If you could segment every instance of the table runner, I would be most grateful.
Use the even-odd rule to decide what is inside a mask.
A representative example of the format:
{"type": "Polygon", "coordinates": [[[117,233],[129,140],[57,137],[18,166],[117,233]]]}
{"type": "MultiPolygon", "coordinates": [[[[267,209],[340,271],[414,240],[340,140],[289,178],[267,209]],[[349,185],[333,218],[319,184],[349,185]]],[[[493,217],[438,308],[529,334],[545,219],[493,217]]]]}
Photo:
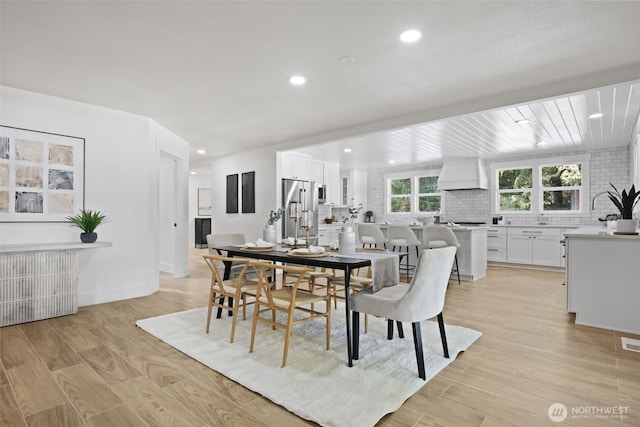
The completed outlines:
{"type": "Polygon", "coordinates": [[[367,259],[371,260],[372,279],[373,283],[372,287],[374,293],[385,287],[396,285],[399,283],[399,255],[391,252],[372,252],[362,251],[351,255],[332,254],[332,256],[367,259]]]}

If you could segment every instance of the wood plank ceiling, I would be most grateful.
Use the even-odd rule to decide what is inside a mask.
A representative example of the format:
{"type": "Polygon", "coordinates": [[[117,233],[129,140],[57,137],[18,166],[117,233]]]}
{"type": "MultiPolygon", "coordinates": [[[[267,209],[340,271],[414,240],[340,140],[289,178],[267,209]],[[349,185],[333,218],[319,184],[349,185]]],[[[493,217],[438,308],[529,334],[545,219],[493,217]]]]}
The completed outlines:
{"type": "Polygon", "coordinates": [[[570,152],[630,145],[640,112],[640,82],[616,85],[550,99],[538,100],[494,110],[480,112],[357,137],[343,139],[294,151],[325,161],[340,162],[342,168],[377,169],[413,164],[437,164],[451,158],[478,157],[484,159],[494,159],[557,152],[570,152]],[[602,117],[588,118],[591,114],[601,112],[602,117]],[[530,121],[521,125],[516,122],[526,119],[530,121]],[[345,153],[344,148],[351,148],[351,153],[345,153]]]}

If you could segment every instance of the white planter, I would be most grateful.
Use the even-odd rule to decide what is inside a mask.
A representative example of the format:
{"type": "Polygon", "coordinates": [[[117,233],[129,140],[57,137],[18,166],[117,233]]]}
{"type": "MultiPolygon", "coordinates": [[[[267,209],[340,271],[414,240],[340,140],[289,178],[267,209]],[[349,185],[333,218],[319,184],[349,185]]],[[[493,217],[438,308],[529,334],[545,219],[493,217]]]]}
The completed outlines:
{"type": "Polygon", "coordinates": [[[632,219],[619,219],[618,218],[616,227],[617,233],[626,233],[630,234],[636,232],[636,220],[632,219]]]}
{"type": "Polygon", "coordinates": [[[266,225],[264,230],[263,231],[263,240],[273,243],[277,243],[277,232],[275,224],[273,225],[266,225]]]}

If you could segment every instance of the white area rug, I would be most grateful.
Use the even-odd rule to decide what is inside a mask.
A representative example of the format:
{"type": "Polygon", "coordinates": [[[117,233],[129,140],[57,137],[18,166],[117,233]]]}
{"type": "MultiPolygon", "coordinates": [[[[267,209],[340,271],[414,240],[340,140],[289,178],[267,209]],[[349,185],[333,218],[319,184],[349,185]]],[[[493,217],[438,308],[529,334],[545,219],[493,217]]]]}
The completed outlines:
{"type": "MultiPolygon", "coordinates": [[[[386,339],[386,321],[369,315],[369,332],[360,334],[360,359],[355,361],[352,368],[347,367],[346,337],[343,305],[332,312],[331,350],[325,351],[325,320],[319,319],[294,326],[286,368],[281,368],[284,339],[284,329],[271,330],[267,325],[259,325],[253,354],[248,352],[252,320],[238,321],[234,345],[229,343],[231,318],[225,315],[220,319],[213,319],[210,333],[205,335],[206,307],[140,320],[136,323],[139,327],[193,358],[298,415],[324,426],[372,426],[387,413],[394,412],[412,395],[427,383],[418,377],[410,324],[404,324],[405,339],[399,339],[396,334],[392,342],[386,339]]],[[[444,359],[437,322],[425,321],[422,325],[427,380],[431,379],[481,336],[480,332],[464,327],[445,325],[451,359],[444,359]]]]}

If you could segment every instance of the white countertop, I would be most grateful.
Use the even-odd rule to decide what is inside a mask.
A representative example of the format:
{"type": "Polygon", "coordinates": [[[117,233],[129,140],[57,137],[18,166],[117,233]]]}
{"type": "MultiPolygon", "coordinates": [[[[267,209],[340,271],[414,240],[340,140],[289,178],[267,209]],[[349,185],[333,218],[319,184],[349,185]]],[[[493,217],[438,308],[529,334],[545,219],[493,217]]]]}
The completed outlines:
{"type": "Polygon", "coordinates": [[[604,226],[599,227],[597,226],[592,226],[590,227],[581,227],[574,230],[571,230],[564,233],[565,237],[576,238],[587,238],[610,239],[633,239],[640,240],[640,235],[618,235],[614,234],[615,230],[611,230],[604,226]]]}
{"type": "Polygon", "coordinates": [[[82,249],[94,249],[104,247],[109,247],[113,246],[111,242],[102,241],[98,241],[93,243],[72,242],[54,243],[40,243],[26,244],[4,245],[0,245],[0,253],[10,253],[29,252],[48,251],[77,250],[82,249]]]}
{"type": "Polygon", "coordinates": [[[531,225],[523,224],[502,224],[496,225],[490,224],[489,226],[492,228],[497,227],[512,228],[516,227],[521,228],[559,228],[576,229],[580,227],[576,225],[558,225],[540,224],[542,225],[536,224],[531,225]]]}
{"type": "MultiPolygon", "coordinates": [[[[463,225],[447,225],[453,231],[466,231],[483,230],[487,230],[490,226],[485,224],[486,225],[475,225],[471,226],[463,225]]],[[[425,226],[421,224],[397,224],[375,223],[382,228],[386,228],[390,225],[409,225],[410,228],[415,229],[421,229],[425,226]]],[[[428,224],[431,225],[445,225],[443,224],[428,224]]]]}

